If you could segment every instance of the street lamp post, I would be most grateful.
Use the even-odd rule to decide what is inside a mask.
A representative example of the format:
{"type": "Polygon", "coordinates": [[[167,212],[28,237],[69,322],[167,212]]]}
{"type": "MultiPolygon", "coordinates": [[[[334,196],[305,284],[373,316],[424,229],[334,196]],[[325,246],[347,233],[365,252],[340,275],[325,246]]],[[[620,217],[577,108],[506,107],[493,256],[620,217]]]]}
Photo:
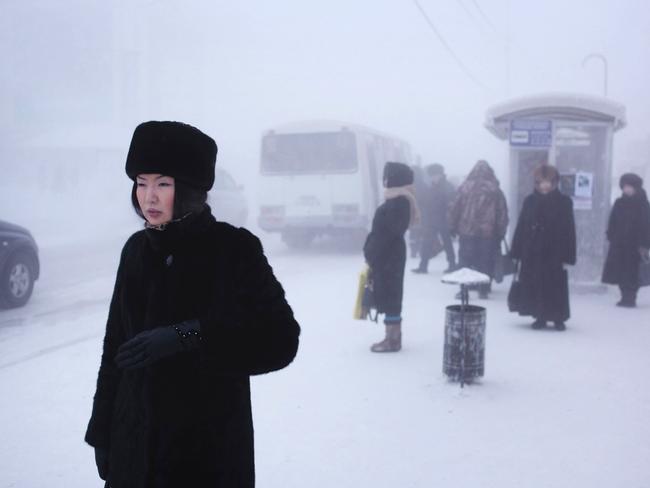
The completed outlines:
{"type": "Polygon", "coordinates": [[[604,74],[603,86],[604,96],[607,97],[608,91],[608,62],[606,58],[603,54],[599,53],[591,53],[584,58],[582,62],[583,69],[585,67],[586,63],[592,59],[598,59],[603,62],[604,74]]]}

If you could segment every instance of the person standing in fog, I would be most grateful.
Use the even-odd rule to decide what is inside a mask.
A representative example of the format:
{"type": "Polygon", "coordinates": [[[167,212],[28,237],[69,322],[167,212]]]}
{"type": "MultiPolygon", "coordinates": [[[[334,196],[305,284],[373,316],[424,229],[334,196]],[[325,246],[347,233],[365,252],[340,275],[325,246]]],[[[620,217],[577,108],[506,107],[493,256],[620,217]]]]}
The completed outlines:
{"type": "Polygon", "coordinates": [[[84,440],[94,448],[99,475],[111,488],[254,487],[253,432],[249,376],[282,369],[296,356],[300,329],[265,256],[260,241],[247,230],[216,221],[206,200],[214,181],[217,146],[211,138],[192,126],[177,122],[150,121],[136,127],[126,161],[126,173],[133,182],[131,200],[136,213],[145,220],[145,228],[129,237],[122,251],[109,311],[92,412],[84,440]]]}
{"type": "MultiPolygon", "coordinates": [[[[451,234],[459,236],[459,268],[467,267],[480,272],[492,278],[499,246],[506,233],[508,222],[508,213],[506,200],[493,170],[485,160],[479,160],[465,180],[458,189],[450,207],[448,220],[451,234]]],[[[487,298],[490,290],[490,284],[486,284],[479,287],[479,294],[481,298],[487,298]]]]}
{"type": "Polygon", "coordinates": [[[410,167],[402,163],[389,162],[384,167],[383,178],[385,189],[385,202],[378,207],[374,216],[371,230],[364,245],[364,256],[370,268],[374,287],[375,301],[378,313],[385,314],[385,339],[371,346],[371,352],[398,352],[401,348],[401,338],[403,286],[406,257],[406,245],[404,236],[410,225],[417,224],[420,219],[413,186],[413,172],[410,167]]]}
{"type": "Polygon", "coordinates": [[[519,315],[535,317],[531,328],[544,329],[549,321],[553,322],[556,329],[561,331],[566,329],[565,323],[570,317],[568,278],[564,265],[574,265],[576,261],[576,238],[572,199],[561,193],[558,187],[559,181],[559,174],[555,167],[545,164],[536,168],[534,175],[535,191],[525,198],[512,241],[511,256],[520,261],[519,281],[521,288],[519,315]]]}
{"type": "Polygon", "coordinates": [[[621,293],[621,299],[616,305],[631,308],[636,307],[636,300],[639,287],[639,265],[642,258],[648,259],[648,254],[650,246],[650,205],[640,176],[632,173],[626,173],[620,179],[620,187],[623,193],[616,201],[611,212],[607,232],[607,237],[609,241],[609,248],[603,272],[602,282],[618,285],[621,293]]]}
{"type": "Polygon", "coordinates": [[[434,257],[437,252],[436,246],[441,243],[447,258],[448,268],[443,272],[447,273],[455,270],[455,253],[449,229],[448,216],[448,209],[455,192],[454,188],[447,180],[443,166],[439,164],[433,164],[426,167],[425,170],[429,183],[424,187],[420,207],[422,215],[422,235],[420,253],[421,260],[419,266],[411,271],[418,274],[428,274],[428,266],[430,259],[434,257]]]}
{"type": "MultiPolygon", "coordinates": [[[[421,210],[425,206],[425,202],[428,186],[425,180],[425,173],[423,169],[420,165],[412,165],[411,168],[414,175],[414,183],[413,183],[417,205],[421,210]]],[[[419,256],[422,245],[423,235],[423,221],[418,224],[415,224],[409,228],[409,240],[410,254],[413,259],[419,256]]]]}

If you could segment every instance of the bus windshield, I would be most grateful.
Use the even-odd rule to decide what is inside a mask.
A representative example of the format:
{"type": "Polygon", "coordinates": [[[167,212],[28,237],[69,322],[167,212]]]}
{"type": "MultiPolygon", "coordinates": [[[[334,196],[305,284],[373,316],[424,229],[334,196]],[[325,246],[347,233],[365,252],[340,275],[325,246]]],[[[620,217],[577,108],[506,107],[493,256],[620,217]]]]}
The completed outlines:
{"type": "Polygon", "coordinates": [[[272,134],[263,137],[262,148],[261,168],[263,173],[282,173],[286,174],[307,173],[327,173],[352,172],[357,169],[357,160],[355,136],[352,132],[341,131],[328,133],[272,134]]]}

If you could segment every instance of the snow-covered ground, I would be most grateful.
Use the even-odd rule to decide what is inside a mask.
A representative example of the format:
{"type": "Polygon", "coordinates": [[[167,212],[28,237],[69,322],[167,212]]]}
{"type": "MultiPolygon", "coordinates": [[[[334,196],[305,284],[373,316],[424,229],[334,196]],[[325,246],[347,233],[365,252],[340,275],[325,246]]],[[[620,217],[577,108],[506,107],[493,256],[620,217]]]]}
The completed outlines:
{"type": "MultiPolygon", "coordinates": [[[[297,359],[287,370],[253,379],[258,487],[373,488],[435,487],[474,488],[650,488],[650,383],[645,375],[650,369],[650,290],[641,291],[638,310],[622,310],[613,306],[617,294],[572,294],[572,317],[565,332],[530,330],[529,321],[508,313],[505,304],[507,284],[497,286],[492,298],[480,304],[487,306],[486,376],[480,383],[463,389],[446,381],[442,373],[444,306],[453,302],[454,287],[439,283],[444,259],[434,260],[431,275],[406,275],[403,352],[390,355],[371,354],[368,346],[382,336],[382,325],[351,320],[358,275],[363,263],[360,253],[335,251],[327,242],[300,253],[289,252],[274,236],[265,239],[271,261],[302,326],[302,343],[297,359]]],[[[91,407],[105,321],[119,251],[125,235],[118,235],[99,244],[43,246],[43,276],[30,303],[22,309],[0,312],[0,487],[100,487],[91,448],[82,442],[91,407]]]]}

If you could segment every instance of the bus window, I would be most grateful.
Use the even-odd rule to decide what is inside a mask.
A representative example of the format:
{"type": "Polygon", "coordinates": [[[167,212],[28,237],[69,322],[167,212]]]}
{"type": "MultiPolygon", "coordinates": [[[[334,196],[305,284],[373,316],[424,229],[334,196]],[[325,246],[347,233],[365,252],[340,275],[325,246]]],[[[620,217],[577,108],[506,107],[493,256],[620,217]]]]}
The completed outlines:
{"type": "Polygon", "coordinates": [[[262,173],[286,174],[307,173],[331,173],[354,172],[357,168],[357,162],[356,139],[353,133],[343,131],[330,133],[278,134],[270,134],[264,137],[262,144],[262,150],[261,167],[262,173]]]}

